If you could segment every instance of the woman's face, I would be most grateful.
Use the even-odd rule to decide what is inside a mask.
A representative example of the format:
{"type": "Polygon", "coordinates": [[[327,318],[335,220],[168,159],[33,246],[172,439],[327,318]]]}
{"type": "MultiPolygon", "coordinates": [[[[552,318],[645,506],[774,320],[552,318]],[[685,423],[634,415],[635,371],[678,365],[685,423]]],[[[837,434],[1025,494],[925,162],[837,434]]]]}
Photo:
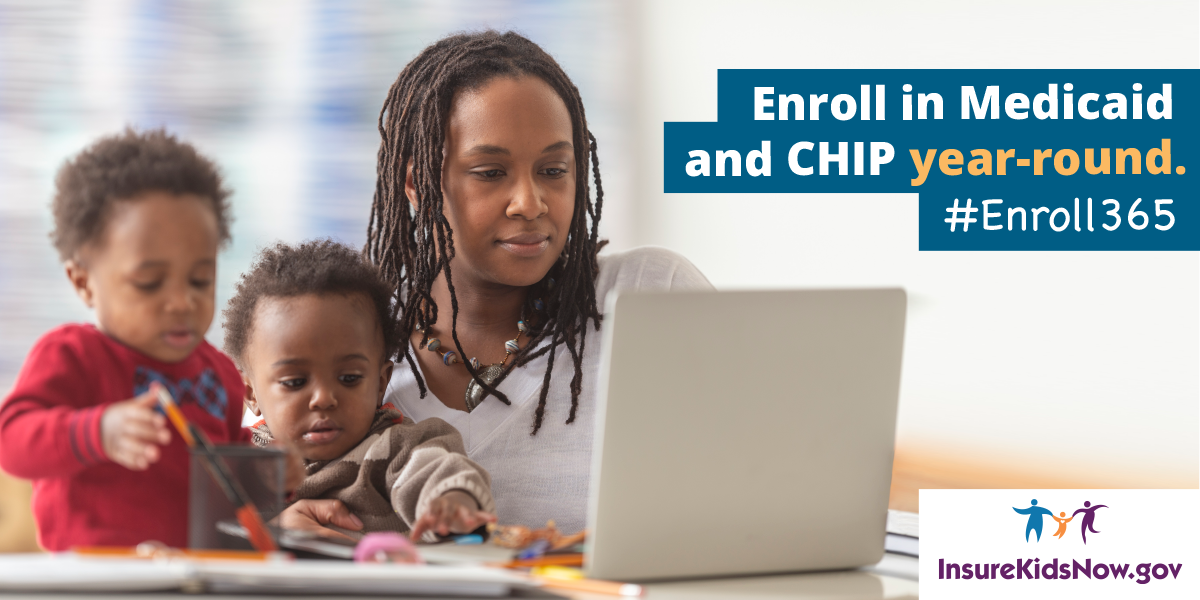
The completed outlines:
{"type": "MultiPolygon", "coordinates": [[[[553,265],[563,250],[573,216],[576,180],[572,122],[564,102],[548,84],[533,75],[519,78],[498,77],[479,89],[459,92],[455,97],[448,120],[442,182],[445,201],[445,214],[453,230],[456,256],[452,264],[456,280],[524,287],[540,281],[553,265]]],[[[416,197],[409,177],[409,198],[416,197]]]]}

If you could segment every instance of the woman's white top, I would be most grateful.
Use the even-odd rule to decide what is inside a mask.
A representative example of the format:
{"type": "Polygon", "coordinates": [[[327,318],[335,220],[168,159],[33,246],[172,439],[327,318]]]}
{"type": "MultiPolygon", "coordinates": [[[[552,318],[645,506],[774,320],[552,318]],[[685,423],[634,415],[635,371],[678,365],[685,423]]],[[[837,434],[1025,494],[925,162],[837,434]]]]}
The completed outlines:
{"type": "MultiPolygon", "coordinates": [[[[588,497],[601,335],[590,322],[582,364],[582,387],[575,422],[565,425],[570,409],[569,383],[575,371],[569,353],[563,345],[558,348],[542,425],[536,435],[530,435],[548,358],[547,354],[511,372],[497,388],[511,401],[511,407],[490,396],[471,413],[449,408],[430,392],[421,399],[417,382],[406,362],[397,364],[386,393],[386,399],[415,421],[438,416],[460,431],[469,457],[490,471],[499,524],[541,527],[552,519],[562,531],[572,532],[585,528],[588,497]]],[[[613,290],[676,291],[713,289],[711,284],[686,258],[663,248],[644,247],[600,257],[595,293],[601,311],[607,294],[613,290]]]]}

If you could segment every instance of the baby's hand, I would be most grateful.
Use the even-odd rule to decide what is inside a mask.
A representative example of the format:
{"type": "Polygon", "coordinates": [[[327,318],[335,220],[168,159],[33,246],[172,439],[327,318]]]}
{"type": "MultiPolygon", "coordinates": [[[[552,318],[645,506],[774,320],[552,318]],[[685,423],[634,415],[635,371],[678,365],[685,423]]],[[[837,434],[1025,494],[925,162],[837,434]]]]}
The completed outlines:
{"type": "Polygon", "coordinates": [[[468,533],[487,523],[496,521],[496,517],[489,513],[481,511],[476,501],[467,493],[455,489],[432,501],[428,509],[415,523],[410,534],[410,539],[418,542],[426,531],[431,531],[443,536],[453,533],[463,534],[468,533]]]}
{"type": "Polygon", "coordinates": [[[157,405],[156,388],[152,386],[150,390],[130,400],[115,403],[106,408],[101,419],[101,435],[103,449],[110,460],[129,469],[137,471],[144,470],[159,460],[161,453],[159,446],[170,442],[170,436],[165,417],[154,410],[157,405]]]}

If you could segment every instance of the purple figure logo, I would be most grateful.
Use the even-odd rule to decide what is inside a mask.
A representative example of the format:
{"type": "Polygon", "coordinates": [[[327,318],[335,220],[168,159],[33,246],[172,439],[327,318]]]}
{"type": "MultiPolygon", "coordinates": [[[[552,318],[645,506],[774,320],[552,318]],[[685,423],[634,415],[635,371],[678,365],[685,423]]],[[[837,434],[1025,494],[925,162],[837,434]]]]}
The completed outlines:
{"type": "Polygon", "coordinates": [[[1040,542],[1040,535],[1042,531],[1043,523],[1043,517],[1047,515],[1053,516],[1053,512],[1037,505],[1037,500],[1033,499],[1029,508],[1023,509],[1019,509],[1013,506],[1013,510],[1019,514],[1029,515],[1025,532],[1026,541],[1028,541],[1030,531],[1035,532],[1038,541],[1040,542]]]}
{"type": "Polygon", "coordinates": [[[1092,533],[1100,533],[1094,527],[1095,511],[1100,508],[1107,507],[1106,505],[1098,505],[1092,506],[1090,501],[1084,501],[1084,508],[1077,509],[1072,515],[1072,518],[1080,513],[1085,513],[1081,523],[1081,532],[1084,543],[1086,544],[1086,534],[1090,529],[1092,533]]]}

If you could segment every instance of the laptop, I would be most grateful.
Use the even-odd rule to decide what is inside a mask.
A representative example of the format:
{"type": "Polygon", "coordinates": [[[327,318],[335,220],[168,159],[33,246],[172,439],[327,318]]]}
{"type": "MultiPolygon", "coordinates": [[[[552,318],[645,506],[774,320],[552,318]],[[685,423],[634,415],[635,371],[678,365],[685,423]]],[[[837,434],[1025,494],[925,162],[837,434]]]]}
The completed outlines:
{"type": "Polygon", "coordinates": [[[903,289],[819,290],[658,293],[612,293],[606,300],[585,569],[592,578],[631,581],[761,573],[848,569],[876,563],[882,559],[892,465],[906,305],[903,289]]]}

